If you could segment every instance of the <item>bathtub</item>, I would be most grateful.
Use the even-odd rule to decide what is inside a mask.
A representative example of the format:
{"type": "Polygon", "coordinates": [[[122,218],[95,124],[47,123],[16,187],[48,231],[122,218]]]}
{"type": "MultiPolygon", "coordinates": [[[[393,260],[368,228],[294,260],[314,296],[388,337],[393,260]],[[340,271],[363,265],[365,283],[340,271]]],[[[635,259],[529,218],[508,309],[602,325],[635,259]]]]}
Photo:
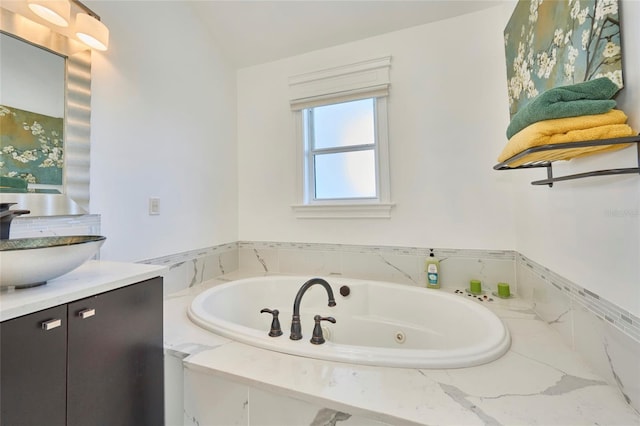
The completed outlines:
{"type": "Polygon", "coordinates": [[[510,335],[504,323],[490,310],[476,301],[461,295],[435,290],[383,282],[331,277],[326,278],[335,294],[336,306],[328,307],[326,290],[320,285],[311,286],[303,297],[300,307],[303,339],[295,341],[289,338],[294,299],[299,289],[310,277],[298,276],[265,276],[234,281],[211,288],[196,296],[188,308],[188,316],[195,324],[217,334],[239,342],[282,353],[325,360],[377,366],[416,368],[454,368],[474,366],[490,362],[502,356],[510,347],[510,335]],[[334,317],[337,323],[321,322],[326,343],[319,345],[310,343],[315,315],[334,317]],[[269,313],[259,313],[263,308],[278,309],[283,335],[276,337],[268,336],[272,318],[269,313]],[[339,291],[345,285],[351,292],[343,297],[339,291]]]}

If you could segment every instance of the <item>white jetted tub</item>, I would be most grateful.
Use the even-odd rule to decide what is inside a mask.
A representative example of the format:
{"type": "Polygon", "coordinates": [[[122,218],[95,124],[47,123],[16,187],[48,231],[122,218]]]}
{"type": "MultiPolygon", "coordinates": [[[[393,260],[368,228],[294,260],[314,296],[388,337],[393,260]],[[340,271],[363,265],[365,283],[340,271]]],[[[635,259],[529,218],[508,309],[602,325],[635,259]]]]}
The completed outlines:
{"type": "Polygon", "coordinates": [[[300,315],[303,337],[299,340],[290,340],[290,331],[294,301],[301,287],[310,277],[296,276],[267,276],[234,281],[217,286],[203,292],[194,299],[189,308],[188,315],[194,323],[217,334],[246,344],[293,355],[366,365],[415,368],[453,368],[475,366],[493,361],[506,353],[510,345],[510,335],[504,323],[490,310],[476,301],[442,291],[383,282],[330,277],[326,279],[333,291],[337,306],[328,307],[328,293],[322,285],[311,285],[301,298],[300,315]],[[318,345],[310,343],[315,315],[335,317],[335,325],[326,321],[321,322],[326,342],[318,345]],[[277,337],[269,337],[272,315],[260,312],[264,308],[279,310],[279,318],[283,334],[277,337]],[[345,286],[349,288],[349,296],[342,296],[340,289],[345,286]]]}

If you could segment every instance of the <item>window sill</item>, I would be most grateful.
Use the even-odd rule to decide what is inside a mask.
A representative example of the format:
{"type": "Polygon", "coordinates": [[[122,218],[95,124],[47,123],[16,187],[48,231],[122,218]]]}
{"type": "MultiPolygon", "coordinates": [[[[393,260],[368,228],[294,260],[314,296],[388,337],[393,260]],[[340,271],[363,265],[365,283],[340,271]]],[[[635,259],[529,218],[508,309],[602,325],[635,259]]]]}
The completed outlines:
{"type": "Polygon", "coordinates": [[[396,204],[382,203],[377,204],[343,204],[321,205],[293,205],[292,207],[298,219],[335,218],[381,218],[383,219],[391,217],[391,210],[396,204]]]}

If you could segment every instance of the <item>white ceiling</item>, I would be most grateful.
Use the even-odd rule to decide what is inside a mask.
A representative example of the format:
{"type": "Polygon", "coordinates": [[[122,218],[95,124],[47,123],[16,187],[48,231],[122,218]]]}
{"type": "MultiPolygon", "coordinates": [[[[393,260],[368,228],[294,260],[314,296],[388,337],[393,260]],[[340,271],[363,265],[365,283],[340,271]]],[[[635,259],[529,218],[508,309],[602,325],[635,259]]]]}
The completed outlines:
{"type": "Polygon", "coordinates": [[[414,26],[449,18],[496,6],[501,1],[473,0],[425,0],[415,1],[393,0],[334,0],[314,1],[308,0],[268,1],[248,1],[242,0],[220,1],[205,0],[189,2],[208,28],[215,42],[232,62],[239,68],[267,62],[414,26]]]}

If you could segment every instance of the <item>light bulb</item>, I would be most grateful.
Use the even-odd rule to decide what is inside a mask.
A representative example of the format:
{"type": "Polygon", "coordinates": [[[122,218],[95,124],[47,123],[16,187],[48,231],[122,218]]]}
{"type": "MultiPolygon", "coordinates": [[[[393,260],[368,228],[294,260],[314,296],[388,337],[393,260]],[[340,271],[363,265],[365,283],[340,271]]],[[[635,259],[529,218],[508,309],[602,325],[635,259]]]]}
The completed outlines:
{"type": "Polygon", "coordinates": [[[70,15],[70,3],[66,0],[29,0],[28,4],[30,9],[37,15],[43,19],[55,25],[68,28],[70,15]]]}
{"type": "Polygon", "coordinates": [[[83,13],[78,13],[76,16],[76,35],[82,42],[95,49],[103,51],[108,49],[109,32],[108,28],[102,22],[90,15],[83,13]]]}

